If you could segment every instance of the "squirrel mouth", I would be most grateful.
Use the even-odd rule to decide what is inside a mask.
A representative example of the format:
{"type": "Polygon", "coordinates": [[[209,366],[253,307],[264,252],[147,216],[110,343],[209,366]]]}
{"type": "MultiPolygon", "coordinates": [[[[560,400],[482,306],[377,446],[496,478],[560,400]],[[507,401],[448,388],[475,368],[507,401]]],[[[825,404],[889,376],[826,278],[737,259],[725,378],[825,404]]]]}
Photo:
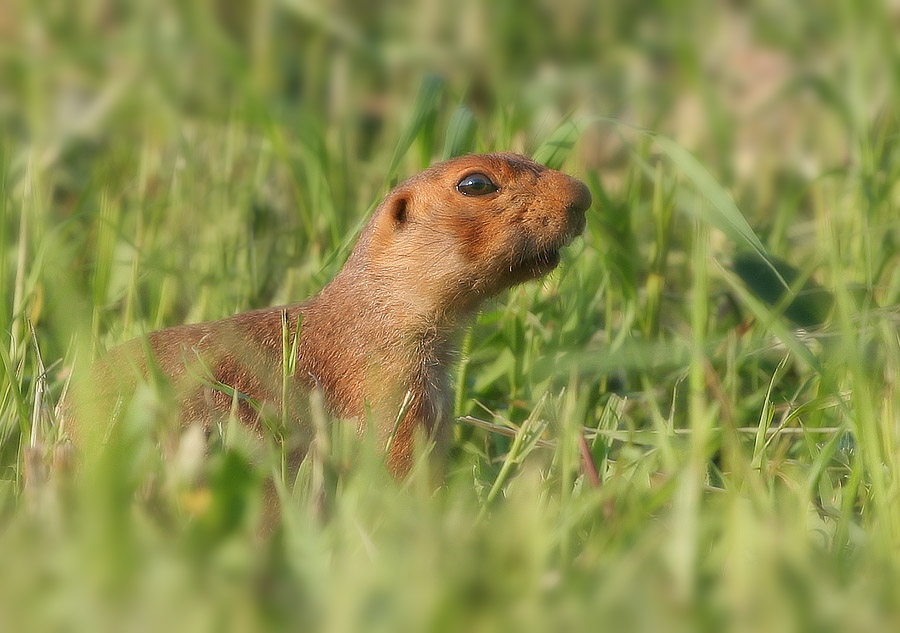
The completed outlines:
{"type": "Polygon", "coordinates": [[[521,279],[536,278],[544,276],[554,270],[559,264],[561,260],[561,250],[572,242],[583,230],[583,224],[574,227],[551,244],[533,251],[524,256],[518,263],[510,267],[510,273],[521,279]]]}
{"type": "Polygon", "coordinates": [[[557,267],[561,260],[560,248],[555,248],[544,251],[529,259],[522,264],[524,269],[534,272],[536,276],[542,275],[551,271],[557,267]]]}
{"type": "Polygon", "coordinates": [[[548,248],[521,260],[519,264],[511,268],[510,272],[514,274],[518,273],[516,276],[524,278],[535,278],[543,276],[555,269],[559,264],[561,260],[560,250],[565,244],[560,246],[548,248]]]}

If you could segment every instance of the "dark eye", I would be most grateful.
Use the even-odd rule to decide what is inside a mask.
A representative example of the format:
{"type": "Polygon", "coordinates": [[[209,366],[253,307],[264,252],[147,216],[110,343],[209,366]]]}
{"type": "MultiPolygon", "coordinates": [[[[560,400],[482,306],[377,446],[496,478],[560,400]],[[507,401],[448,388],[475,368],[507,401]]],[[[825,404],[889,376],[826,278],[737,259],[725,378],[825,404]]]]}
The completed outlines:
{"type": "Polygon", "coordinates": [[[477,196],[486,195],[494,192],[499,189],[486,175],[478,173],[465,176],[457,185],[457,190],[461,193],[468,196],[477,196]]]}

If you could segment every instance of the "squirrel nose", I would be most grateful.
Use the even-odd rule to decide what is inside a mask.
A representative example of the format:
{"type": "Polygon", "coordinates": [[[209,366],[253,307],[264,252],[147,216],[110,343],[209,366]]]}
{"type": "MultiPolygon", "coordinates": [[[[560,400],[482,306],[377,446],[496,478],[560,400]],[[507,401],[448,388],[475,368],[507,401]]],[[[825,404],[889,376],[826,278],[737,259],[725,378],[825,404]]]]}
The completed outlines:
{"type": "Polygon", "coordinates": [[[585,213],[590,207],[592,203],[592,196],[587,186],[579,180],[569,177],[570,185],[570,201],[567,206],[569,213],[575,215],[580,215],[585,213]]]}

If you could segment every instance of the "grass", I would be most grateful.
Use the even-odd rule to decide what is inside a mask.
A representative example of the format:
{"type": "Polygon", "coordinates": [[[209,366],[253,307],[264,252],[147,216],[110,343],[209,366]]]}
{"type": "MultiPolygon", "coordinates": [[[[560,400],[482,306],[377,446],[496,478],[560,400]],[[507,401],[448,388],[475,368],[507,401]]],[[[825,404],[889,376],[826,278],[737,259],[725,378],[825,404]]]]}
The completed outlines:
{"type": "MultiPolygon", "coordinates": [[[[541,3],[427,3],[378,10],[356,3],[34,3],[18,0],[0,9],[0,573],[0,630],[598,630],[896,630],[900,622],[900,480],[898,294],[898,55],[889,6],[833,3],[810,13],[801,6],[673,4],[543,10],[541,3]],[[164,394],[142,388],[115,429],[87,423],[85,453],[76,479],[51,472],[60,430],[52,412],[72,372],[103,349],[157,328],[305,298],[319,289],[339,268],[367,213],[393,183],[442,157],[473,151],[516,150],[583,178],[595,197],[586,232],[547,281],[523,285],[486,306],[468,334],[455,376],[457,424],[449,473],[437,490],[422,466],[398,485],[384,471],[378,451],[314,409],[318,446],[295,478],[281,478],[281,449],[274,439],[259,447],[237,426],[224,427],[208,447],[167,412],[164,394]],[[824,288],[831,308],[821,325],[800,330],[790,318],[811,287],[819,316],[824,288]],[[262,530],[266,478],[274,474],[286,510],[273,526],[262,530]],[[597,471],[599,486],[582,464],[585,446],[597,471]]],[[[285,349],[296,325],[285,323],[285,349]]]]}

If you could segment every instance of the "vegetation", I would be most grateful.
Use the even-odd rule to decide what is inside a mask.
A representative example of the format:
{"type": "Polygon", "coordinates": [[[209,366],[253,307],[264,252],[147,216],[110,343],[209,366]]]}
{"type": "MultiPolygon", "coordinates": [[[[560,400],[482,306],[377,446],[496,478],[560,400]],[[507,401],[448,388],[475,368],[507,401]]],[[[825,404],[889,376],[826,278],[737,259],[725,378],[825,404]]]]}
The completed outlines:
{"type": "Polygon", "coordinates": [[[419,2],[413,6],[333,0],[11,2],[0,5],[0,561],[0,630],[384,630],[897,630],[900,625],[900,347],[896,306],[900,300],[900,149],[900,52],[892,3],[759,3],[419,2]],[[489,149],[522,151],[585,179],[595,197],[586,232],[547,280],[517,288],[486,307],[472,327],[456,374],[458,422],[448,475],[436,489],[423,466],[402,484],[389,479],[373,446],[357,442],[339,420],[322,426],[318,443],[296,478],[282,479],[276,437],[258,448],[236,428],[225,428],[205,447],[195,430],[179,430],[162,393],[140,389],[117,428],[105,429],[102,412],[82,424],[85,446],[77,477],[53,467],[64,456],[55,405],[72,377],[102,350],[152,329],[305,298],[337,272],[367,213],[394,182],[445,156],[489,149]],[[284,512],[276,519],[266,513],[266,480],[274,476],[284,512]]]}

